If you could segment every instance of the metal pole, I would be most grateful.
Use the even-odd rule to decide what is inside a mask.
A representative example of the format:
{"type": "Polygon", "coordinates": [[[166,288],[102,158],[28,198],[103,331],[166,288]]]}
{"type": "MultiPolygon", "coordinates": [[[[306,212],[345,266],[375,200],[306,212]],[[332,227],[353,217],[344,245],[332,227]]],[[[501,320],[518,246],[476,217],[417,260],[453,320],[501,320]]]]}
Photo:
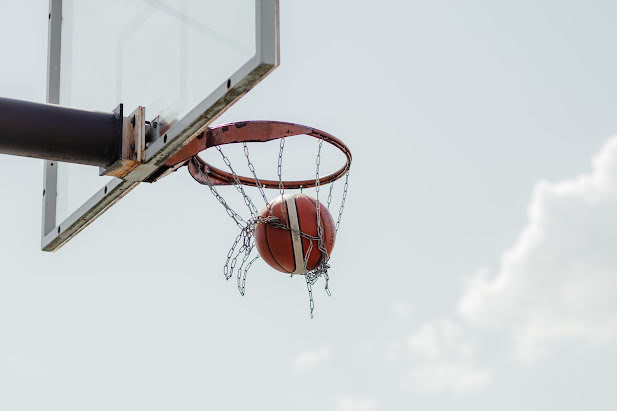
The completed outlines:
{"type": "Polygon", "coordinates": [[[43,104],[5,98],[0,98],[0,153],[105,167],[113,163],[119,157],[122,135],[122,109],[114,113],[105,113],[74,109],[50,104],[43,104]]]}

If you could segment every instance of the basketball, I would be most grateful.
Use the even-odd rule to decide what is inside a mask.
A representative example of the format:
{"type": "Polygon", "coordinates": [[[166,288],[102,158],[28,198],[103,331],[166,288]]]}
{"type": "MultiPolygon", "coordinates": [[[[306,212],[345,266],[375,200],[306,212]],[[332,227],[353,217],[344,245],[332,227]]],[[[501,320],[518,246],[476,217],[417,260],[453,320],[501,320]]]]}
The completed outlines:
{"type": "MultiPolygon", "coordinates": [[[[318,247],[318,239],[303,238],[298,232],[314,237],[318,237],[317,222],[317,206],[318,200],[307,195],[301,194],[287,194],[274,200],[260,212],[260,217],[274,216],[280,219],[289,229],[280,228],[271,223],[257,224],[255,228],[255,241],[259,253],[265,262],[278,271],[291,274],[304,274],[317,268],[322,261],[326,257],[318,247]],[[305,264],[305,256],[312,242],[312,248],[305,264]]],[[[320,222],[323,240],[325,248],[330,256],[334,245],[336,234],[335,224],[332,216],[325,205],[319,202],[320,206],[320,222]]]]}

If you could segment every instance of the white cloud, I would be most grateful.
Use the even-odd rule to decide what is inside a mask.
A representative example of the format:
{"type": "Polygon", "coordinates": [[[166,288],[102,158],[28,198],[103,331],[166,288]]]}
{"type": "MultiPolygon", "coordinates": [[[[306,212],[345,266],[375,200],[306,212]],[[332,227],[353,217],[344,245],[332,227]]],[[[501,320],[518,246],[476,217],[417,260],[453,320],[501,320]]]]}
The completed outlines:
{"type": "Polygon", "coordinates": [[[412,380],[415,385],[424,391],[430,393],[453,392],[459,394],[485,387],[491,382],[491,373],[486,369],[480,368],[475,366],[470,363],[435,363],[425,366],[412,369],[412,380]]]}
{"type": "MultiPolygon", "coordinates": [[[[489,330],[505,334],[512,343],[519,358],[527,363],[533,361],[549,349],[552,342],[579,341],[595,345],[617,341],[617,137],[608,141],[594,161],[591,173],[558,182],[539,182],[535,188],[529,206],[529,219],[514,244],[504,251],[496,274],[484,269],[478,272],[469,280],[459,301],[457,313],[448,319],[435,320],[422,324],[404,340],[396,338],[383,349],[387,362],[396,367],[404,366],[405,383],[412,389],[440,395],[446,393],[460,394],[482,389],[492,383],[494,363],[487,367],[488,357],[481,361],[477,343],[482,339],[482,346],[504,343],[500,337],[486,342],[485,337],[498,337],[489,330]]],[[[394,304],[393,313],[398,319],[413,312],[410,306],[394,304]]]]}
{"type": "Polygon", "coordinates": [[[306,369],[316,367],[329,358],[330,352],[329,348],[324,346],[315,351],[306,351],[301,353],[296,357],[295,364],[296,368],[301,369],[306,369]]]}
{"type": "Polygon", "coordinates": [[[400,321],[409,321],[413,317],[414,311],[413,307],[410,303],[403,301],[399,301],[392,304],[392,311],[395,318],[400,321]]]}
{"type": "Polygon", "coordinates": [[[411,384],[414,388],[431,393],[449,392],[458,394],[482,388],[488,385],[491,381],[491,375],[490,371],[475,364],[472,347],[469,343],[469,337],[462,326],[450,320],[440,320],[424,324],[413,334],[408,339],[408,346],[413,358],[411,374],[411,384]]]}
{"type": "Polygon", "coordinates": [[[347,396],[339,399],[339,410],[344,411],[367,411],[375,409],[375,403],[374,399],[366,397],[362,398],[355,398],[347,396]]]}
{"type": "Polygon", "coordinates": [[[529,221],[513,246],[503,254],[498,272],[492,277],[485,271],[478,273],[469,283],[459,305],[459,313],[469,324],[492,327],[504,330],[513,336],[519,356],[523,361],[533,361],[547,349],[549,343],[556,340],[571,339],[593,343],[613,341],[617,336],[617,137],[607,142],[598,156],[594,158],[592,173],[556,183],[541,182],[536,186],[529,207],[529,221]]]}
{"type": "Polygon", "coordinates": [[[420,327],[419,331],[409,337],[408,343],[411,350],[426,357],[431,358],[447,355],[449,351],[457,351],[464,350],[464,346],[458,341],[462,331],[460,326],[449,320],[442,320],[429,323],[427,323],[420,327]]]}

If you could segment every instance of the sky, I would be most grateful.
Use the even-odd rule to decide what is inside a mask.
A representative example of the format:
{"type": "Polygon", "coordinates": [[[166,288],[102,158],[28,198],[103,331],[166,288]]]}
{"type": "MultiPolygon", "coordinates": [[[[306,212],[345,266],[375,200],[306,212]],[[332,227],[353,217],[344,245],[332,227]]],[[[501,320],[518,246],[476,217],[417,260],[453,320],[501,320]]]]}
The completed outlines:
{"type": "MultiPolygon", "coordinates": [[[[617,241],[617,86],[616,29],[617,4],[600,0],[589,2],[540,0],[494,1],[281,1],[281,66],[218,120],[273,119],[307,124],[330,132],[349,144],[354,157],[346,206],[331,262],[331,297],[317,283],[315,318],[311,319],[303,279],[288,278],[260,263],[248,275],[246,296],[240,296],[233,280],[225,282],[222,266],[237,229],[208,190],[180,171],[152,185],[142,184],[55,254],[39,251],[43,161],[0,155],[0,258],[0,410],[186,410],[219,409],[370,411],[374,410],[611,410],[616,407],[617,355],[617,241]]],[[[0,27],[0,96],[45,101],[47,1],[0,1],[5,21],[0,27]]]]}

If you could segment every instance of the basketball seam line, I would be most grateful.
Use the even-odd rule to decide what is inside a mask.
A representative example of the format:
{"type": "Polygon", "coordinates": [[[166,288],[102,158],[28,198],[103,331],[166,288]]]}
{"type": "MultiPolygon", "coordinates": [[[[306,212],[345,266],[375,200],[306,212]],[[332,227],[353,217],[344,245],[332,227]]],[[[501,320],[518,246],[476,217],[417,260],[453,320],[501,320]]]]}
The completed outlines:
{"type": "Polygon", "coordinates": [[[271,225],[267,224],[266,223],[265,232],[265,240],[269,253],[273,260],[281,269],[282,270],[287,273],[291,273],[291,272],[284,268],[281,264],[277,259],[275,255],[272,251],[270,245],[268,235],[268,231],[271,225]]]}

